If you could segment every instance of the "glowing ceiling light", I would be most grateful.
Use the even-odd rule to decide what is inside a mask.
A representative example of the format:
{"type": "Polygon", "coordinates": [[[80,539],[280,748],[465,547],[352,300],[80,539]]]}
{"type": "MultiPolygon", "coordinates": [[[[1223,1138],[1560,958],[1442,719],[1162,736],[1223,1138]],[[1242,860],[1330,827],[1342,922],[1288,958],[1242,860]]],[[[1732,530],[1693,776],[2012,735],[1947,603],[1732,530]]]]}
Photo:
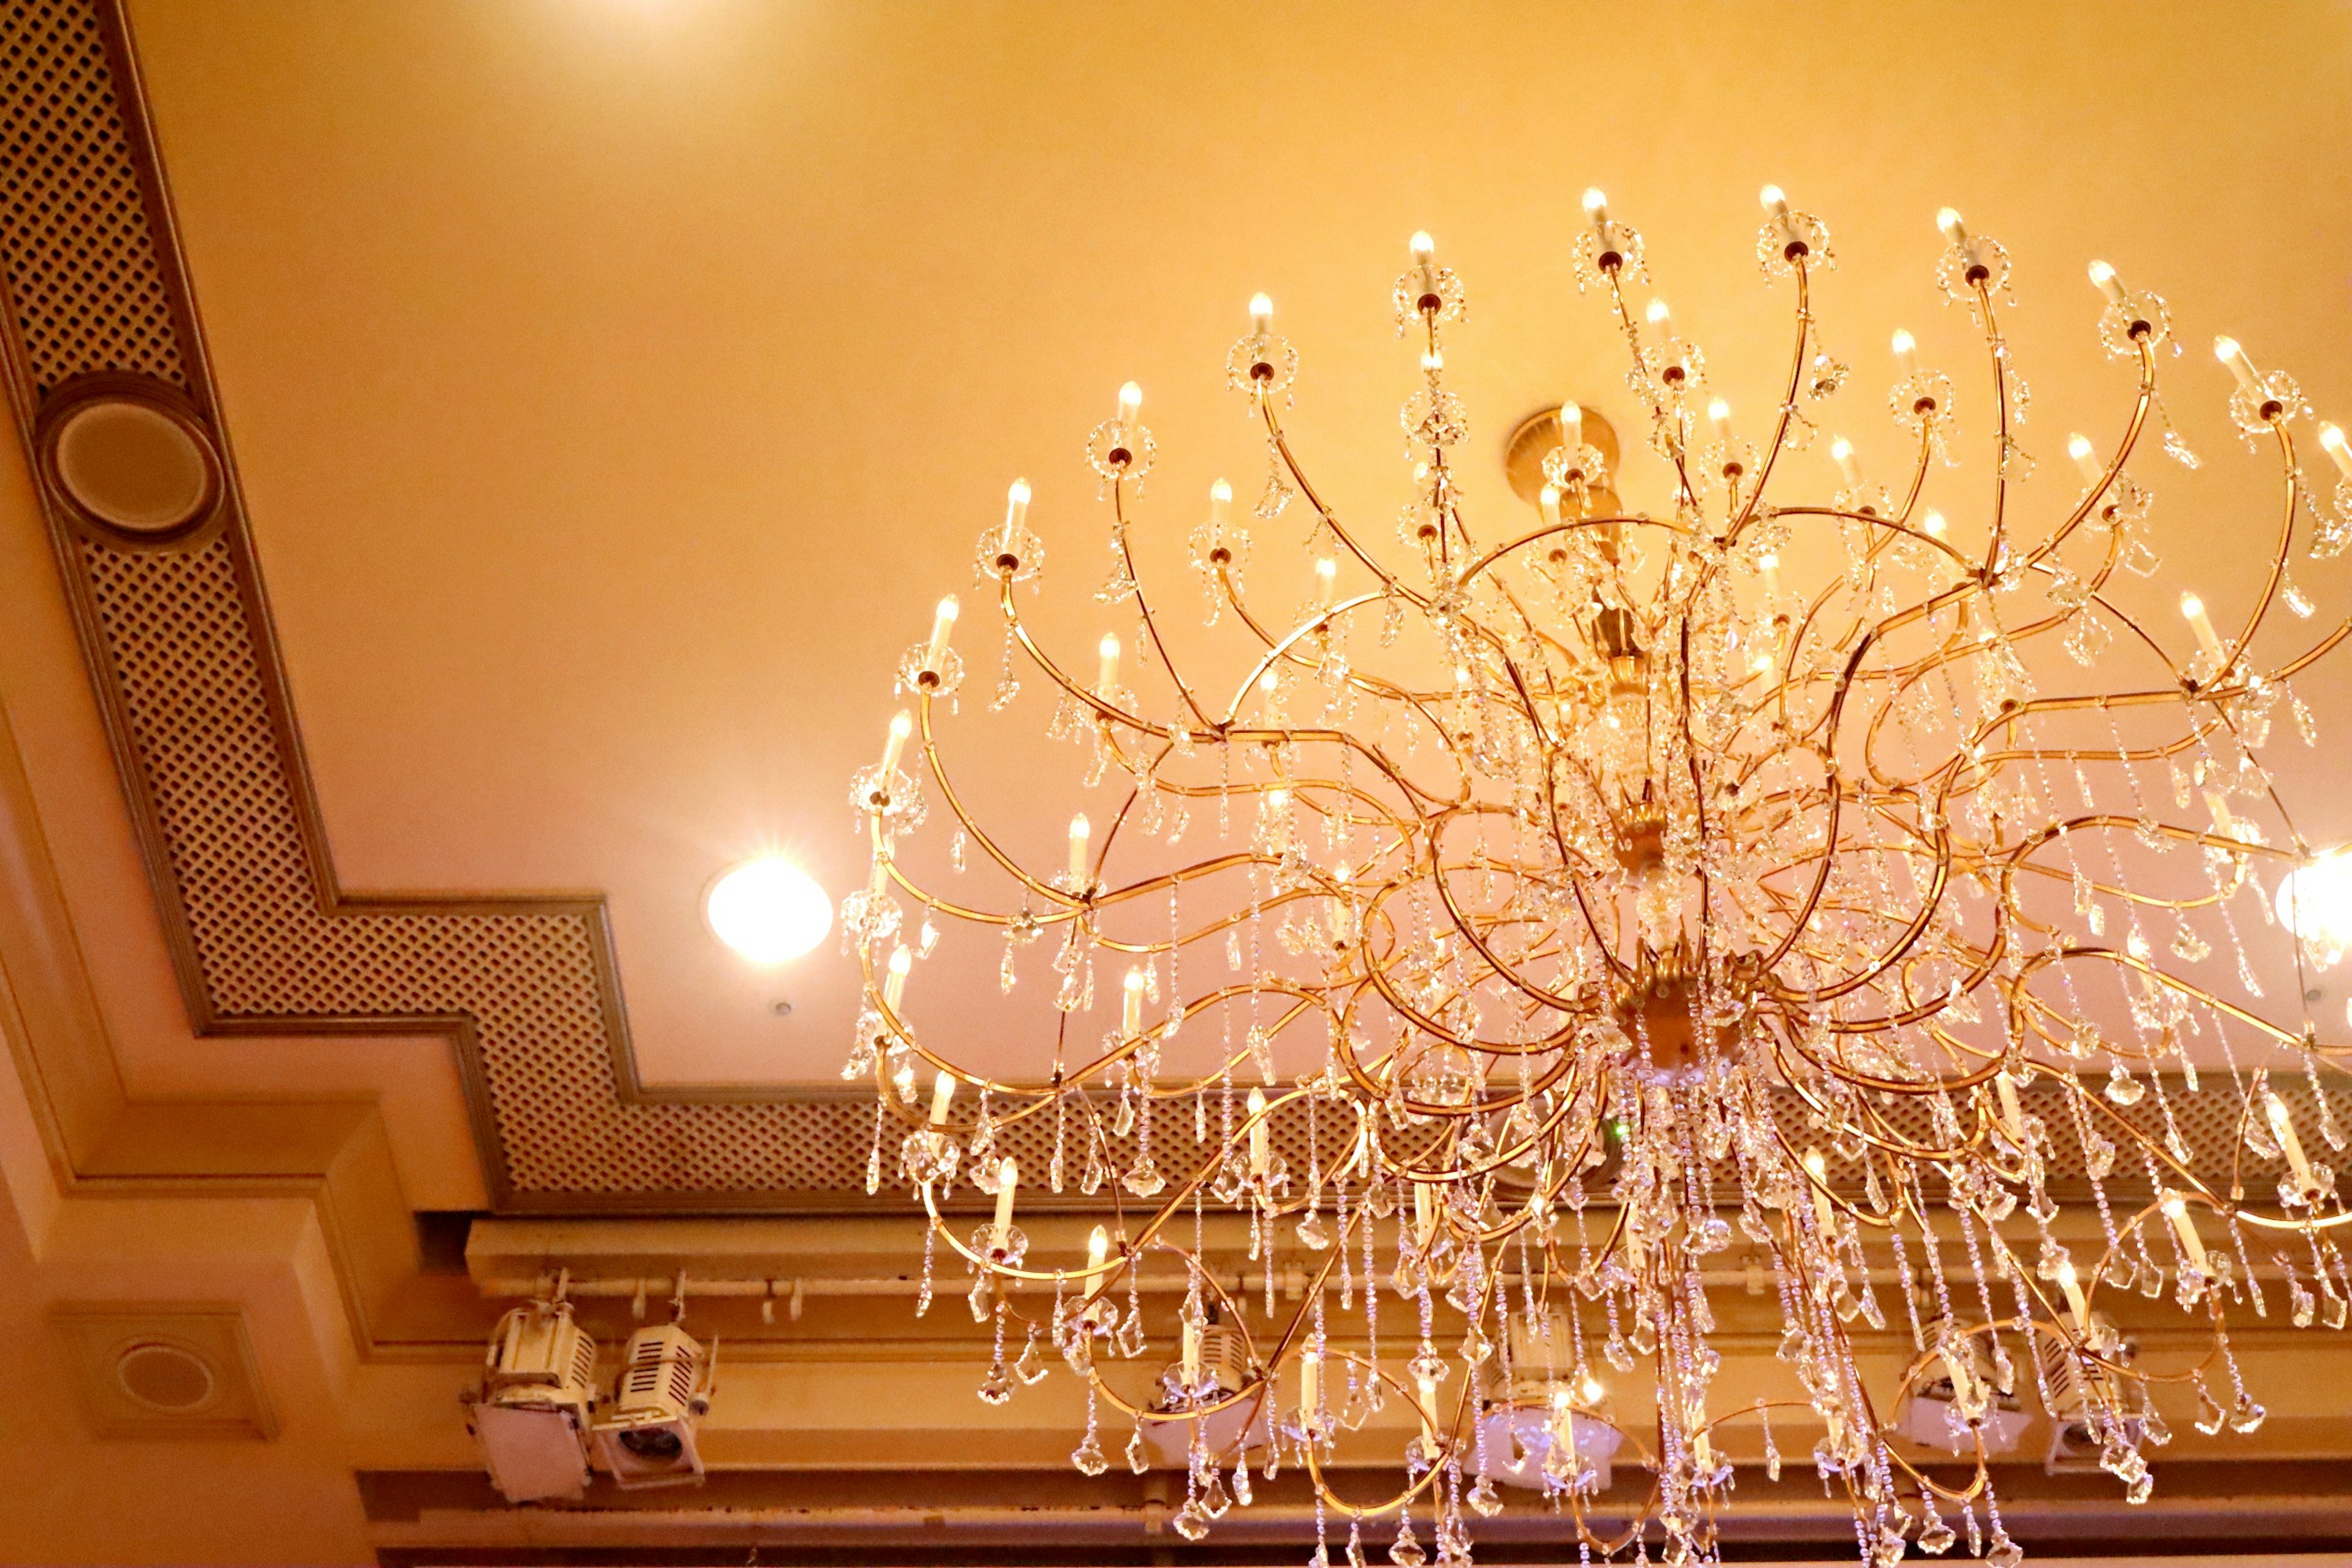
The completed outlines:
{"type": "Polygon", "coordinates": [[[2321,856],[2289,873],[2281,882],[2275,896],[2275,910],[2281,922],[2298,936],[2323,967],[2333,965],[2352,944],[2352,853],[2339,850],[2321,856]]]}
{"type": "Polygon", "coordinates": [[[832,922],[831,900],[823,887],[782,858],[771,855],[755,858],[731,868],[713,881],[704,898],[704,914],[713,932],[733,951],[757,963],[772,964],[798,957],[814,949],[826,936],[832,922]]]}

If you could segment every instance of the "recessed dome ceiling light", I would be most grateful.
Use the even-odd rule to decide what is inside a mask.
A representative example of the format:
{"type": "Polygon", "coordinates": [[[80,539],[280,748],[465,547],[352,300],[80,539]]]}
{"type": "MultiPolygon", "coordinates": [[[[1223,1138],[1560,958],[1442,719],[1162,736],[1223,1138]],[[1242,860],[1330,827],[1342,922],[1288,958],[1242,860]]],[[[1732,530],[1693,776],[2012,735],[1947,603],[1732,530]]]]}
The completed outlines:
{"type": "Polygon", "coordinates": [[[824,889],[803,871],[777,856],[761,856],[739,864],[714,879],[704,896],[704,916],[715,934],[738,953],[757,963],[776,963],[803,955],[817,945],[828,933],[832,919],[831,900],[824,889]]]}

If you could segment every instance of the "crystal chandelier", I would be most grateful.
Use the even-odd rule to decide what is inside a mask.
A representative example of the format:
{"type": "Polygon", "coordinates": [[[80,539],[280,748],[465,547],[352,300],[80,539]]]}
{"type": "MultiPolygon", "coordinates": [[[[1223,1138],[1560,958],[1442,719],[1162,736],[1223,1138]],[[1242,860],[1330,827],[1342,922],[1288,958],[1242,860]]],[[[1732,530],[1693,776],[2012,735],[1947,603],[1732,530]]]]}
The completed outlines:
{"type": "Polygon", "coordinates": [[[1016,603],[1044,564],[1020,481],[975,561],[1005,628],[998,710],[1033,664],[1105,810],[1072,820],[1065,866],[1028,864],[957,795],[933,724],[965,686],[951,597],[898,671],[909,701],[851,795],[873,848],[870,881],[842,910],[866,988],[846,1075],[878,1086],[873,1186],[888,1147],[929,1215],[924,1303],[938,1245],[961,1259],[998,1348],[981,1396],[1001,1403],[1056,1349],[1087,1387],[1078,1469],[1105,1469],[1104,1419],[1135,1427],[1128,1458],[1182,1464],[1188,1540],[1286,1463],[1312,1476],[1319,1565],[1376,1524],[1395,1563],[1468,1561],[1470,1524],[1515,1488],[1570,1522],[1588,1550],[1712,1561],[1740,1458],[1777,1482],[1787,1439],[1848,1499],[1866,1561],[1968,1545],[2004,1566],[2020,1561],[1988,1463],[2032,1420],[2060,1429],[2139,1503],[2171,1412],[2210,1434],[2259,1426],[2230,1337],[2248,1312],[2345,1326],[2344,1205],[2326,1157],[2346,1141],[2316,1069],[2336,1058],[2298,999],[2347,940],[2344,870],[2295,831],[2264,762],[2278,718],[2314,742],[2294,679],[2352,626],[2312,634],[2293,558],[2334,556],[2352,535],[2352,456],[2332,425],[2318,438],[2346,479],[2323,500],[2296,465],[2297,386],[2222,338],[2235,429],[2280,465],[2283,492],[2261,595],[2225,623],[2185,595],[2185,628],[2143,619],[2130,579],[2153,571],[2149,490],[2126,465],[2151,447],[2199,467],[2157,396],[2168,307],[2095,262],[2098,341],[2137,374],[2121,429],[2029,489],[2024,392],[2003,333],[2011,258],[1947,209],[1937,283],[1982,338],[1981,472],[1952,489],[1963,428],[1955,382],[1897,332],[1888,404],[1908,471],[1881,487],[1841,437],[1826,500],[1789,494],[1847,369],[1823,345],[1811,292],[1833,260],[1825,226],[1768,187],[1757,259],[1792,307],[1794,348],[1778,401],[1744,429],[1648,283],[1642,237],[1590,192],[1570,267],[1620,331],[1664,491],[1654,511],[1626,510],[1600,422],[1570,404],[1533,429],[1543,480],[1529,510],[1474,528],[1459,459],[1468,424],[1444,372],[1464,285],[1417,235],[1393,300],[1421,371],[1401,413],[1412,479],[1393,533],[1345,521],[1317,493],[1283,429],[1299,361],[1261,294],[1224,369],[1265,443],[1269,475],[1245,520],[1222,479],[1188,542],[1214,628],[1241,650],[1220,692],[1184,668],[1131,546],[1155,447],[1131,383],[1086,447],[1108,511],[1112,573],[1096,597],[1134,629],[1103,638],[1092,679],[1041,647],[1016,603]],[[1055,1021],[1025,1082],[959,1064],[959,1017],[908,999],[944,926],[995,928],[1006,991],[1042,939],[1055,1021]],[[1784,1330],[1768,1396],[1722,1394],[1716,1316],[1740,1273],[1784,1330]],[[957,875],[974,846],[996,890],[948,897],[901,867],[936,801],[957,875]],[[1085,1247],[1034,1244],[1015,1222],[1019,1196],[1072,1187],[1101,1212],[1085,1247]],[[2167,1290],[2201,1348],[2140,1356],[2126,1321],[2167,1290]],[[1244,588],[1252,547],[1304,550],[1287,603],[1244,588]],[[1202,1238],[1209,1215],[1247,1235],[1248,1277],[1213,1268],[1202,1238]],[[1654,1476],[1645,1503],[1601,1500],[1612,1464],[1654,1476]],[[944,1209],[960,1180],[996,1204],[977,1229],[944,1209]],[[1141,1276],[1181,1302],[1147,1327],[1141,1276]],[[1017,1133],[1053,1152],[1042,1170],[1007,1157],[1017,1133]]]}

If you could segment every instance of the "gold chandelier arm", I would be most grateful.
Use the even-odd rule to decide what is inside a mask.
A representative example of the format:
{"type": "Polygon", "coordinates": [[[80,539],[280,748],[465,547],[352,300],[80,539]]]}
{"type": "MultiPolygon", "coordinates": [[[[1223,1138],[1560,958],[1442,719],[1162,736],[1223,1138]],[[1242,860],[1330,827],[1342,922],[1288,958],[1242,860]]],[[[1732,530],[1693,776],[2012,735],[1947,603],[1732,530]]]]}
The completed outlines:
{"type": "Polygon", "coordinates": [[[1111,491],[1116,539],[1123,572],[1131,586],[1139,618],[1160,662],[1186,707],[1204,730],[1216,728],[1193,694],[1161,637],[1133,557],[1127,532],[1128,525],[1125,506],[1125,478],[1114,481],[1111,491]]]}
{"type": "Polygon", "coordinates": [[[2055,552],[2112,491],[2143,430],[2156,391],[2156,363],[2150,341],[2151,329],[2144,322],[2135,325],[2133,339],[2139,362],[2139,383],[2134,409],[2120,442],[2106,463],[2101,479],[2088,490],[2067,518],[2026,556],[2024,564],[2031,569],[2055,552]]]}
{"type": "Polygon", "coordinates": [[[1979,581],[1990,584],[2000,575],[2006,542],[2006,507],[2010,461],[2013,442],[2010,430],[2011,405],[2007,388],[2007,345],[1999,329],[1988,279],[1981,275],[1973,279],[1976,301],[1990,353],[1995,408],[1995,443],[1992,461],[1993,492],[1989,520],[1987,552],[1978,574],[1979,581]]]}
{"type": "Polygon", "coordinates": [[[1786,439],[1802,384],[1813,321],[1810,300],[1810,275],[1805,254],[1790,258],[1795,281],[1797,333],[1786,390],[1776,416],[1771,439],[1759,458],[1754,484],[1726,535],[1727,547],[1737,541],[1752,522],[1786,439]]]}

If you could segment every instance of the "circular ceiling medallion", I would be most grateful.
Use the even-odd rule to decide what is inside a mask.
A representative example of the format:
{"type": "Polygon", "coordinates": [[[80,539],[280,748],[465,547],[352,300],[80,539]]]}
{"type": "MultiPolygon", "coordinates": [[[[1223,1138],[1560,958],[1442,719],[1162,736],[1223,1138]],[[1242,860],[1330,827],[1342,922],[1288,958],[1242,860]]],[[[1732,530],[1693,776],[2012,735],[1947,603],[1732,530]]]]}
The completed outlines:
{"type": "Polygon", "coordinates": [[[100,395],[79,405],[58,422],[51,438],[51,456],[57,480],[74,502],[94,520],[133,534],[154,535],[173,531],[200,519],[209,510],[217,489],[216,470],[210,448],[198,430],[184,419],[142,398],[100,395]]]}
{"type": "Polygon", "coordinates": [[[212,1400],[217,1384],[209,1363],[189,1349],[170,1342],[142,1340],[125,1346],[116,1359],[115,1374],[122,1392],[138,1404],[160,1412],[185,1415],[200,1409],[212,1400]]]}

